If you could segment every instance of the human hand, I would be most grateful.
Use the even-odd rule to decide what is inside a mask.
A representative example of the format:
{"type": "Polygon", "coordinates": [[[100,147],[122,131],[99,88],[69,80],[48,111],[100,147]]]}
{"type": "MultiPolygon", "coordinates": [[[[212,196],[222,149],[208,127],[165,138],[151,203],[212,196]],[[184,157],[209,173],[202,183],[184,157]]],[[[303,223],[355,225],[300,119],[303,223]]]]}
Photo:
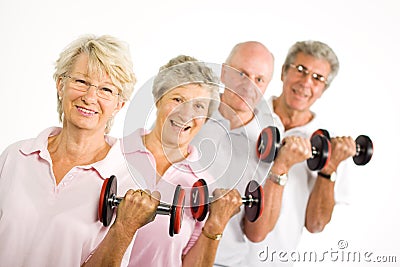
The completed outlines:
{"type": "Polygon", "coordinates": [[[295,164],[309,159],[312,155],[311,143],[309,139],[304,138],[297,136],[288,136],[282,140],[282,144],[278,151],[277,155],[272,166],[271,171],[275,173],[280,174],[287,173],[291,167],[295,164]]]}
{"type": "Polygon", "coordinates": [[[324,167],[321,171],[321,172],[330,174],[331,173],[337,170],[338,165],[343,161],[348,158],[354,156],[356,153],[356,144],[352,137],[347,136],[343,136],[341,137],[334,137],[330,139],[331,145],[331,154],[330,159],[326,167],[324,167]]]}
{"type": "Polygon", "coordinates": [[[149,190],[133,190],[131,189],[126,192],[125,196],[121,202],[118,206],[116,219],[114,224],[116,224],[121,227],[123,231],[129,236],[133,237],[137,229],[141,227],[154,220],[156,213],[157,208],[160,202],[160,194],[158,191],[154,191],[151,195],[149,190]]]}
{"type": "Polygon", "coordinates": [[[215,200],[210,203],[210,209],[208,217],[205,226],[209,232],[214,233],[222,233],[224,229],[230,218],[239,212],[242,204],[242,199],[240,193],[235,189],[231,190],[223,189],[216,189],[213,193],[213,199],[215,200]]]}

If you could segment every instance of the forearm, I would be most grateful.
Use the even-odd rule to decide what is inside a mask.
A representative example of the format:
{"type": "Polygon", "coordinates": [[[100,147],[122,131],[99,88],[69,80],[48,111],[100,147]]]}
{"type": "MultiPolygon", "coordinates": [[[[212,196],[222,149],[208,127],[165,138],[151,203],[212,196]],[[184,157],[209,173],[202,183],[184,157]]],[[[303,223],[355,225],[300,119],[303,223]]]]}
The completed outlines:
{"type": "MultiPolygon", "coordinates": [[[[217,250],[219,244],[219,240],[214,240],[209,238],[202,234],[201,234],[195,244],[184,257],[182,267],[202,267],[213,266],[217,250]]],[[[212,234],[217,234],[215,233],[209,233],[212,234]]]]}
{"type": "Polygon", "coordinates": [[[280,214],[282,199],[282,197],[284,186],[279,185],[268,179],[266,180],[264,187],[264,209],[262,215],[254,222],[250,222],[245,217],[244,222],[244,233],[250,241],[255,242],[260,242],[265,239],[269,232],[271,232],[275,226],[280,214]]]}
{"type": "Polygon", "coordinates": [[[122,231],[121,232],[115,224],[109,229],[109,231],[94,253],[82,266],[88,267],[93,266],[99,267],[103,266],[105,267],[116,266],[120,266],[123,257],[129,245],[132,240],[132,237],[128,236],[122,231]]]}
{"type": "Polygon", "coordinates": [[[318,177],[309,198],[306,211],[306,215],[305,226],[309,232],[314,233],[321,232],[324,228],[330,221],[335,203],[334,196],[334,187],[335,183],[326,178],[318,177]]]}

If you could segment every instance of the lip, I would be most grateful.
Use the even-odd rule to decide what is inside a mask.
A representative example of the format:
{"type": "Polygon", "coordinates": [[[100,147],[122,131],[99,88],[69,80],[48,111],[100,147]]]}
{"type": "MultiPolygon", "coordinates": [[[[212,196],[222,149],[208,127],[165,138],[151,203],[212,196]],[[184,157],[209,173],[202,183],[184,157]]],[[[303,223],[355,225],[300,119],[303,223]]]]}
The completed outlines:
{"type": "Polygon", "coordinates": [[[307,98],[311,95],[303,92],[305,92],[305,90],[304,89],[300,89],[292,88],[292,92],[298,97],[305,98],[307,98]]]}
{"type": "Polygon", "coordinates": [[[189,130],[192,127],[183,123],[181,123],[171,119],[170,122],[172,127],[180,128],[179,129],[179,131],[182,131],[185,132],[189,130]]]}
{"type": "Polygon", "coordinates": [[[74,106],[77,108],[78,112],[84,116],[90,117],[95,115],[99,113],[95,111],[81,106],[74,106]]]}

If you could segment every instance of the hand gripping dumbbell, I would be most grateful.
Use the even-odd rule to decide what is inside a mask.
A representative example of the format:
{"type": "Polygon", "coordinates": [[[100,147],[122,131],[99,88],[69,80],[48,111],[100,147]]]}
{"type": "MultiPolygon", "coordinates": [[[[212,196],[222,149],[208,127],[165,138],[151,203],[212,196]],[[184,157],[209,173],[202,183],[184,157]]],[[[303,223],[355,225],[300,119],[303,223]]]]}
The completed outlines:
{"type": "MultiPolygon", "coordinates": [[[[356,153],[353,157],[353,160],[356,165],[365,165],[371,160],[373,153],[373,143],[371,139],[367,136],[365,135],[359,135],[356,139],[355,141],[356,145],[356,153]]],[[[317,135],[322,135],[326,137],[330,140],[330,135],[328,131],[324,129],[319,129],[313,133],[312,136],[317,135]]]]}
{"type": "MultiPolygon", "coordinates": [[[[264,203],[263,199],[264,195],[262,186],[259,185],[255,180],[251,180],[248,184],[245,191],[245,196],[242,198],[242,202],[245,206],[245,215],[247,219],[251,222],[256,221],[261,215],[264,207],[264,203]]],[[[200,179],[194,183],[191,192],[190,199],[191,211],[194,218],[199,221],[203,221],[207,214],[209,209],[209,205],[213,200],[213,196],[209,196],[208,187],[204,179],[200,179]]]]}
{"type": "MultiPolygon", "coordinates": [[[[283,144],[280,144],[280,134],[278,128],[270,126],[263,129],[260,134],[257,141],[256,147],[256,151],[257,155],[262,161],[270,163],[275,160],[279,149],[283,144]]],[[[307,161],[308,168],[311,170],[319,170],[326,166],[329,161],[331,153],[331,147],[328,138],[322,135],[314,135],[310,140],[312,148],[312,155],[307,161]]]]}
{"type": "MultiPolygon", "coordinates": [[[[116,178],[113,174],[110,178],[105,179],[102,188],[100,195],[98,213],[99,220],[103,223],[104,226],[108,226],[112,219],[114,211],[113,209],[117,207],[124,198],[116,196],[117,190],[117,182],[116,178]]],[[[169,235],[172,236],[180,232],[184,209],[185,194],[184,189],[183,190],[179,184],[175,190],[173,201],[172,205],[165,203],[160,203],[157,208],[156,214],[165,215],[169,215],[170,217],[169,235]]]]}

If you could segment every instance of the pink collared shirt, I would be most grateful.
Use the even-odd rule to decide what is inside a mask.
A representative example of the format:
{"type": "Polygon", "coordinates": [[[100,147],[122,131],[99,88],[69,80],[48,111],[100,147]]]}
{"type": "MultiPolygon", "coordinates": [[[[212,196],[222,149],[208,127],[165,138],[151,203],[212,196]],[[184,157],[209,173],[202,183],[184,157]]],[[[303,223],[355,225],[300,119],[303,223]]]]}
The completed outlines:
{"type": "MultiPolygon", "coordinates": [[[[73,167],[57,186],[52,169],[52,161],[47,148],[49,136],[58,134],[62,129],[54,127],[44,130],[37,138],[21,141],[13,144],[4,151],[0,158],[0,266],[63,266],[68,267],[81,265],[94,251],[106,234],[109,228],[102,225],[98,218],[98,206],[100,193],[104,179],[116,174],[118,181],[118,194],[123,196],[128,189],[135,186],[127,168],[118,140],[105,135],[105,140],[112,146],[105,159],[89,165],[73,167]]],[[[124,256],[129,258],[129,253],[124,256]]]]}
{"type": "MultiPolygon", "coordinates": [[[[185,208],[181,231],[172,237],[169,236],[169,216],[163,215],[157,215],[154,221],[146,225],[138,230],[133,247],[129,266],[150,266],[177,267],[182,265],[182,256],[186,254],[193,246],[201,234],[201,230],[204,222],[199,222],[193,219],[191,212],[189,208],[185,208]]],[[[142,137],[145,133],[144,129],[139,129],[123,139],[123,147],[125,157],[132,174],[134,174],[136,181],[143,189],[158,190],[161,194],[161,200],[171,205],[176,185],[180,184],[185,191],[186,195],[186,202],[188,205],[190,190],[193,183],[202,178],[209,182],[212,180],[206,173],[194,171],[199,169],[197,165],[199,156],[196,148],[190,146],[188,151],[189,155],[186,159],[169,167],[158,183],[156,181],[156,162],[151,152],[146,149],[142,141],[142,137]]]]}

